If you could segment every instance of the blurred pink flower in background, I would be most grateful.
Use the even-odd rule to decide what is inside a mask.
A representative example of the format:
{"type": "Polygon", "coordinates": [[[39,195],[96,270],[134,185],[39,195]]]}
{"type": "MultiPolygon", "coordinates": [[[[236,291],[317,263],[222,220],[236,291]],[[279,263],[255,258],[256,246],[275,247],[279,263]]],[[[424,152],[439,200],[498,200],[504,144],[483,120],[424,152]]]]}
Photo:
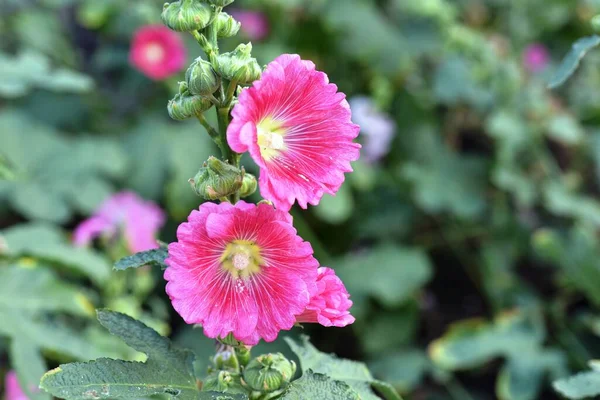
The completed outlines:
{"type": "Polygon", "coordinates": [[[534,73],[539,72],[545,69],[550,62],[550,58],[549,53],[547,49],[544,45],[538,43],[534,43],[526,47],[523,53],[523,63],[526,69],[530,72],[534,73]]]}
{"type": "Polygon", "coordinates": [[[130,54],[129,58],[132,65],[141,72],[150,78],[156,80],[161,80],[169,77],[182,70],[186,64],[186,49],[183,41],[180,35],[161,25],[149,25],[142,27],[135,32],[132,40],[130,54]]]}
{"type": "Polygon", "coordinates": [[[28,400],[28,398],[21,388],[18,381],[15,371],[10,371],[6,374],[5,381],[5,395],[4,400],[28,400]]]}
{"type": "Polygon", "coordinates": [[[377,110],[375,105],[371,99],[365,96],[358,96],[348,100],[352,111],[352,118],[353,122],[360,126],[363,146],[362,151],[363,157],[369,162],[376,162],[387,154],[396,131],[396,126],[393,120],[385,114],[377,110]]]}
{"type": "Polygon", "coordinates": [[[135,193],[126,191],[114,195],[103,203],[95,214],[78,225],[74,232],[74,243],[78,246],[88,245],[93,239],[102,236],[114,236],[122,232],[126,241],[129,250],[133,253],[157,248],[156,236],[165,221],[164,212],[153,202],[143,200],[135,193]]]}
{"type": "Polygon", "coordinates": [[[258,11],[242,10],[231,10],[230,13],[237,21],[241,23],[241,30],[243,34],[253,41],[259,41],[264,39],[269,35],[270,27],[268,19],[264,13],[258,11]]]}
{"type": "Polygon", "coordinates": [[[350,314],[349,310],[353,303],[349,298],[350,297],[341,279],[335,275],[335,271],[326,267],[319,267],[318,272],[316,291],[311,294],[310,302],[303,313],[296,316],[296,321],[300,323],[318,323],[326,327],[336,326],[337,327],[343,327],[353,323],[356,319],[350,314]]]}

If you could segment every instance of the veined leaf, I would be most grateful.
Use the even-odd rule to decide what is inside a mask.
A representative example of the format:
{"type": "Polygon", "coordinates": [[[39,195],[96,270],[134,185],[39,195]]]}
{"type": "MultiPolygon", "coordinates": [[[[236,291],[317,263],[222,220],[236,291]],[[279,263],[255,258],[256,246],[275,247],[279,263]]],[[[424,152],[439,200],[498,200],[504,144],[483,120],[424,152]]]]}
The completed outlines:
{"type": "Polygon", "coordinates": [[[364,399],[346,383],[334,380],[323,374],[315,373],[309,369],[303,373],[301,378],[291,383],[285,394],[281,398],[281,400],[313,400],[317,399],[322,400],[359,400],[364,399]]]}
{"type": "Polygon", "coordinates": [[[98,399],[140,397],[162,394],[166,394],[179,399],[197,399],[199,394],[193,371],[193,355],[191,351],[175,348],[168,339],[161,336],[155,331],[138,321],[123,314],[106,310],[98,310],[98,319],[104,327],[131,347],[146,354],[149,358],[143,363],[109,359],[103,358],[84,363],[74,363],[62,365],[44,375],[41,382],[41,387],[56,397],[68,399],[98,399]]]}
{"type": "Polygon", "coordinates": [[[569,79],[569,78],[576,70],[584,56],[592,49],[600,44],[600,36],[594,34],[593,36],[585,37],[578,40],[573,44],[570,51],[563,60],[561,64],[551,79],[548,85],[549,88],[555,88],[561,85],[569,79]]]}
{"type": "Polygon", "coordinates": [[[162,248],[140,252],[123,258],[116,262],[114,266],[114,270],[123,270],[131,268],[137,268],[149,264],[157,265],[164,269],[168,268],[164,261],[168,256],[168,252],[166,248],[160,247],[162,248]]]}

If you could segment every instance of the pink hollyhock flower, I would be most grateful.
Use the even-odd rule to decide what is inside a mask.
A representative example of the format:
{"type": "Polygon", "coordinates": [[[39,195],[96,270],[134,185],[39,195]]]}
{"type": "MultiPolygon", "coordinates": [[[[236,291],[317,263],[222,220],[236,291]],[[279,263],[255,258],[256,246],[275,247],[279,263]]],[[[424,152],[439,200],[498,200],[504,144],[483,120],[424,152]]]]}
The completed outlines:
{"type": "Polygon", "coordinates": [[[270,29],[268,18],[264,13],[258,11],[242,10],[231,10],[230,14],[239,22],[241,23],[241,30],[243,34],[253,41],[259,41],[264,39],[269,35],[270,29]]]}
{"type": "Polygon", "coordinates": [[[6,374],[5,381],[5,400],[28,400],[28,398],[21,388],[18,381],[16,373],[14,371],[10,371],[6,374]]]}
{"type": "Polygon", "coordinates": [[[260,168],[259,186],[263,197],[271,201],[281,210],[288,211],[296,199],[302,208],[306,208],[308,203],[317,205],[325,192],[334,195],[344,181],[344,172],[352,172],[350,161],[358,160],[360,145],[352,141],[359,133],[359,127],[351,122],[351,113],[344,94],[337,92],[337,85],[329,84],[327,74],[315,70],[315,65],[309,61],[302,61],[298,55],[282,55],[269,64],[261,79],[242,92],[232,112],[233,119],[227,130],[228,142],[233,150],[239,153],[248,151],[260,168]]]}
{"type": "Polygon", "coordinates": [[[530,72],[534,73],[542,71],[546,68],[550,61],[550,57],[548,51],[544,45],[538,43],[529,45],[524,51],[523,54],[523,63],[526,69],[530,72]]]}
{"type": "Polygon", "coordinates": [[[162,80],[167,78],[182,70],[185,66],[186,62],[186,49],[182,38],[176,33],[161,25],[149,25],[140,28],[134,34],[132,41],[129,59],[131,64],[137,69],[150,78],[156,80],[162,80]]]}
{"type": "Polygon", "coordinates": [[[309,303],[304,312],[296,317],[296,321],[300,323],[318,323],[326,327],[336,326],[337,327],[343,327],[352,323],[356,320],[348,311],[353,304],[343,283],[331,268],[321,267],[318,272],[316,291],[312,295],[309,303]]]}
{"type": "Polygon", "coordinates": [[[375,162],[379,160],[389,152],[390,146],[395,134],[396,128],[394,121],[386,115],[377,110],[374,103],[370,98],[363,96],[359,96],[351,99],[349,101],[352,112],[352,120],[361,127],[361,137],[363,140],[363,154],[368,162],[375,162]]]}
{"type": "Polygon", "coordinates": [[[114,195],[105,201],[94,215],[77,226],[74,232],[74,243],[79,246],[88,245],[93,239],[102,235],[115,236],[121,228],[129,249],[133,253],[149,250],[158,247],[156,240],[156,234],[165,222],[165,216],[162,210],[155,204],[149,201],[145,201],[136,194],[132,192],[125,191],[114,195]]]}
{"type": "Polygon", "coordinates": [[[169,244],[169,256],[166,260],[168,267],[163,277],[168,281],[166,289],[175,310],[190,324],[202,324],[206,336],[213,338],[224,337],[231,333],[237,339],[248,345],[256,345],[261,338],[269,342],[275,340],[279,331],[291,329],[296,321],[295,316],[303,312],[310,300],[310,294],[315,291],[318,263],[314,257],[311,245],[300,238],[293,227],[290,215],[267,204],[254,205],[240,201],[234,205],[227,203],[203,203],[198,211],[194,210],[190,215],[187,222],[179,226],[177,233],[178,242],[169,244]]]}

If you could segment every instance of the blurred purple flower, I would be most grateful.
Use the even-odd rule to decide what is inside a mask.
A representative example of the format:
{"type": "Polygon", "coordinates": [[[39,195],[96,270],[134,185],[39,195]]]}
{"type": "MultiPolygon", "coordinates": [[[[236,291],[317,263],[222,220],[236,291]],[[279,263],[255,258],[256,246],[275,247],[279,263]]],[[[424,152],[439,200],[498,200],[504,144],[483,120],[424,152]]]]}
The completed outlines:
{"type": "Polygon", "coordinates": [[[242,10],[231,10],[230,13],[237,21],[241,23],[241,32],[253,41],[259,41],[264,39],[269,35],[270,27],[268,19],[264,13],[258,11],[242,10]]]}
{"type": "Polygon", "coordinates": [[[26,395],[21,388],[18,381],[15,371],[10,371],[6,374],[5,381],[5,400],[28,400],[26,395]]]}
{"type": "Polygon", "coordinates": [[[385,156],[388,152],[396,130],[396,126],[393,120],[388,116],[377,110],[375,105],[370,98],[363,96],[357,96],[349,100],[352,113],[352,121],[360,126],[363,146],[361,152],[366,161],[373,163],[385,156]]]}
{"type": "Polygon", "coordinates": [[[165,222],[164,212],[153,202],[143,200],[135,193],[126,191],[115,194],[104,202],[95,214],[78,225],[74,232],[74,243],[78,246],[88,245],[93,239],[102,235],[115,236],[121,229],[129,249],[133,253],[158,248],[156,240],[156,234],[165,222]]]}
{"type": "Polygon", "coordinates": [[[535,43],[530,45],[524,50],[523,55],[523,63],[528,72],[535,73],[544,70],[549,63],[550,59],[549,53],[547,49],[543,44],[535,43]]]}

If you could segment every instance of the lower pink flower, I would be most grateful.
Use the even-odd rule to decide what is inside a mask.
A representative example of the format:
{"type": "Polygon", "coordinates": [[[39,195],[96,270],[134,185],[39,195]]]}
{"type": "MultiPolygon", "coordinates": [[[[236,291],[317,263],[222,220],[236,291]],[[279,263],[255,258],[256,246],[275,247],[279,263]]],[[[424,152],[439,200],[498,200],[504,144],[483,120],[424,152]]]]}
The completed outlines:
{"type": "Polygon", "coordinates": [[[179,226],[177,233],[178,242],[169,244],[169,256],[166,261],[168,267],[164,275],[168,283],[166,289],[174,308],[188,324],[202,324],[205,335],[212,338],[225,337],[229,334],[248,345],[256,345],[261,338],[269,342],[275,340],[280,330],[290,330],[296,322],[295,316],[302,313],[309,303],[311,293],[315,292],[318,264],[310,244],[302,240],[293,228],[290,215],[267,204],[254,205],[240,201],[234,205],[227,203],[205,203],[191,213],[187,222],[179,226]]]}
{"type": "Polygon", "coordinates": [[[179,72],[185,67],[186,61],[186,49],[183,41],[179,34],[161,25],[149,25],[140,28],[135,32],[132,40],[130,54],[129,58],[132,65],[141,72],[150,78],[156,80],[163,80],[179,72]]]}
{"type": "Polygon", "coordinates": [[[73,238],[75,244],[79,246],[86,246],[94,239],[101,236],[116,236],[121,229],[129,249],[133,253],[149,250],[158,247],[156,240],[157,233],[165,222],[165,216],[162,210],[156,204],[144,200],[134,193],[125,191],[114,195],[104,202],[93,216],[79,224],[74,232],[73,238]]]}
{"type": "Polygon", "coordinates": [[[241,30],[243,34],[253,41],[259,41],[264,39],[269,35],[270,29],[268,18],[264,13],[258,11],[244,10],[231,10],[230,13],[237,21],[241,23],[241,30]]]}
{"type": "Polygon", "coordinates": [[[312,295],[309,303],[304,312],[296,317],[296,321],[300,323],[318,323],[326,327],[336,326],[337,327],[343,327],[353,323],[356,319],[350,314],[349,310],[353,303],[349,298],[349,295],[342,281],[337,277],[332,269],[325,267],[320,267],[318,271],[316,290],[312,295]]]}
{"type": "Polygon", "coordinates": [[[10,371],[6,374],[5,381],[5,400],[28,400],[28,398],[21,388],[18,381],[16,373],[14,371],[10,371]]]}

